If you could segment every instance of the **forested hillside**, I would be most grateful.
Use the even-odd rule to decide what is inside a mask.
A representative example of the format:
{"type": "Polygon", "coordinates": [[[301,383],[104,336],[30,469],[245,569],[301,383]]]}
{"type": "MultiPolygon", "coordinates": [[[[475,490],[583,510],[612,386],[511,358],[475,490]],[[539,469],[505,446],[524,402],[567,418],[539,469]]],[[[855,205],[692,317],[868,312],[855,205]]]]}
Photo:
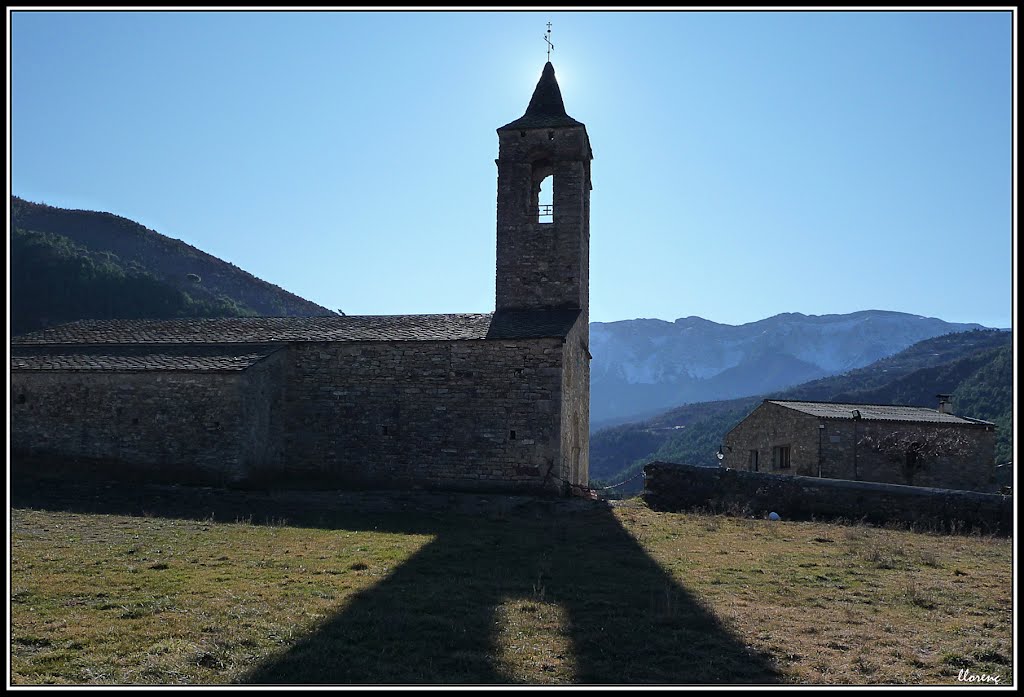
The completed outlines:
{"type": "Polygon", "coordinates": [[[56,324],[81,319],[113,319],[244,316],[257,313],[240,307],[228,297],[197,297],[161,281],[134,263],[126,263],[112,253],[92,252],[61,235],[14,229],[11,241],[11,327],[14,335],[56,324]]]}
{"type": "Polygon", "coordinates": [[[55,323],[84,318],[112,318],[255,315],[274,316],[314,316],[335,314],[326,308],[299,297],[184,242],[159,233],[126,218],[103,212],[61,209],[12,197],[10,230],[16,233],[17,241],[12,238],[11,269],[19,284],[12,287],[12,314],[18,318],[14,333],[28,331],[55,323]],[[140,297],[125,297],[138,292],[140,297]]]}

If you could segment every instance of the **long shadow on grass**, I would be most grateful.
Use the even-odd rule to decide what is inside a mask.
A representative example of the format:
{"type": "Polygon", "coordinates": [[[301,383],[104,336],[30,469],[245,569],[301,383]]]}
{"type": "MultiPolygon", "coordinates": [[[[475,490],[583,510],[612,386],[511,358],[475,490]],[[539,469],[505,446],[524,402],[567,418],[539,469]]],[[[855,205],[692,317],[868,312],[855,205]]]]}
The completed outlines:
{"type": "Polygon", "coordinates": [[[431,534],[435,537],[381,582],[349,599],[339,611],[287,650],[249,669],[240,682],[262,684],[405,684],[514,683],[523,675],[540,675],[575,683],[632,684],[772,683],[779,675],[763,656],[749,651],[715,616],[653,560],[608,509],[598,504],[569,511],[552,502],[502,517],[454,515],[357,515],[322,510],[315,507],[276,506],[272,500],[234,492],[154,489],[108,485],[98,490],[52,486],[48,489],[12,485],[12,505],[75,511],[217,519],[231,521],[248,511],[254,523],[286,518],[289,525],[336,529],[369,529],[431,534]],[[528,615],[542,615],[553,605],[562,619],[541,630],[544,638],[530,634],[541,624],[528,615]],[[557,651],[546,650],[560,633],[557,651]]]}

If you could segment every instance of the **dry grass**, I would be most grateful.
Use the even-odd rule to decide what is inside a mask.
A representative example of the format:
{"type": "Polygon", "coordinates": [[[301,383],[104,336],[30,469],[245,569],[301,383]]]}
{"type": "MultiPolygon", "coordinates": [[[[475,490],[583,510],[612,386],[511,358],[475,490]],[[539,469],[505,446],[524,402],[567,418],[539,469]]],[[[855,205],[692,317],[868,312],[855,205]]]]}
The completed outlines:
{"type": "Polygon", "coordinates": [[[505,511],[490,517],[429,513],[356,514],[320,511],[297,520],[294,511],[276,512],[266,496],[254,503],[261,525],[242,515],[224,521],[191,511],[185,490],[173,516],[165,500],[151,512],[138,502],[111,513],[58,511],[33,498],[34,508],[20,507],[12,491],[12,677],[14,684],[424,683],[683,683],[956,684],[959,670],[999,676],[1006,685],[1012,676],[1012,543],[1008,539],[939,535],[876,528],[655,512],[635,501],[580,511],[505,511]]]}
{"type": "Polygon", "coordinates": [[[313,530],[283,526],[255,526],[251,524],[14,510],[12,549],[12,669],[15,683],[219,683],[312,629],[347,599],[381,579],[431,538],[426,535],[313,530]]]}
{"type": "Polygon", "coordinates": [[[956,684],[960,669],[999,676],[1005,686],[1012,678],[1012,541],[1005,538],[939,535],[876,527],[712,517],[715,522],[687,514],[656,513],[641,506],[616,512],[629,530],[658,525],[663,539],[649,539],[645,546],[654,558],[668,567],[679,584],[692,589],[754,649],[772,656],[788,682],[822,684],[956,684]]]}

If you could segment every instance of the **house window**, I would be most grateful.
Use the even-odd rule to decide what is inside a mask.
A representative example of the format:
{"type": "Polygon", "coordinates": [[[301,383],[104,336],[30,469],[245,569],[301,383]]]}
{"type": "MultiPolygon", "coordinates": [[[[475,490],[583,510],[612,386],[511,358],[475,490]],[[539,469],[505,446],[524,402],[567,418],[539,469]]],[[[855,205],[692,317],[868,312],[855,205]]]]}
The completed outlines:
{"type": "Polygon", "coordinates": [[[786,445],[787,446],[777,446],[773,447],[773,452],[772,457],[774,469],[786,469],[790,468],[790,446],[786,445]]]}
{"type": "Polygon", "coordinates": [[[749,451],[748,462],[748,470],[756,472],[759,471],[758,450],[754,449],[749,451]]]}

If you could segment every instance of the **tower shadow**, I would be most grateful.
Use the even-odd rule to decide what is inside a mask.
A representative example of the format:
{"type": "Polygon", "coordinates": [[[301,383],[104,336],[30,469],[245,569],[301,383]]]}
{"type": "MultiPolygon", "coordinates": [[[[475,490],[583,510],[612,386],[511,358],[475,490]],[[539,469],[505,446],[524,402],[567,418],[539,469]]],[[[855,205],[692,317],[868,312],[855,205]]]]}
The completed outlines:
{"type": "Polygon", "coordinates": [[[781,676],[765,657],[749,649],[701,601],[659,565],[603,504],[566,506],[564,502],[539,500],[506,515],[424,514],[364,514],[246,492],[100,484],[25,486],[12,481],[11,505],[55,510],[187,518],[212,516],[221,521],[251,514],[254,524],[287,518],[289,525],[342,530],[373,530],[433,535],[433,539],[375,585],[356,594],[304,638],[246,671],[237,681],[246,684],[492,684],[529,683],[532,675],[551,676],[550,682],[623,685],[636,684],[765,684],[778,682],[781,676]],[[557,621],[537,622],[534,613],[557,615],[557,621]],[[553,638],[558,651],[548,650],[553,638]]]}
{"type": "Polygon", "coordinates": [[[744,684],[777,682],[780,674],[761,656],[749,650],[715,615],[650,557],[607,508],[596,506],[589,510],[479,525],[466,520],[434,530],[437,536],[382,582],[359,594],[312,635],[249,671],[240,681],[248,683],[350,684],[513,683],[519,680],[501,658],[499,607],[513,599],[525,600],[513,611],[528,611],[546,603],[558,606],[565,621],[562,630],[570,664],[569,682],[597,684],[744,684]]]}

